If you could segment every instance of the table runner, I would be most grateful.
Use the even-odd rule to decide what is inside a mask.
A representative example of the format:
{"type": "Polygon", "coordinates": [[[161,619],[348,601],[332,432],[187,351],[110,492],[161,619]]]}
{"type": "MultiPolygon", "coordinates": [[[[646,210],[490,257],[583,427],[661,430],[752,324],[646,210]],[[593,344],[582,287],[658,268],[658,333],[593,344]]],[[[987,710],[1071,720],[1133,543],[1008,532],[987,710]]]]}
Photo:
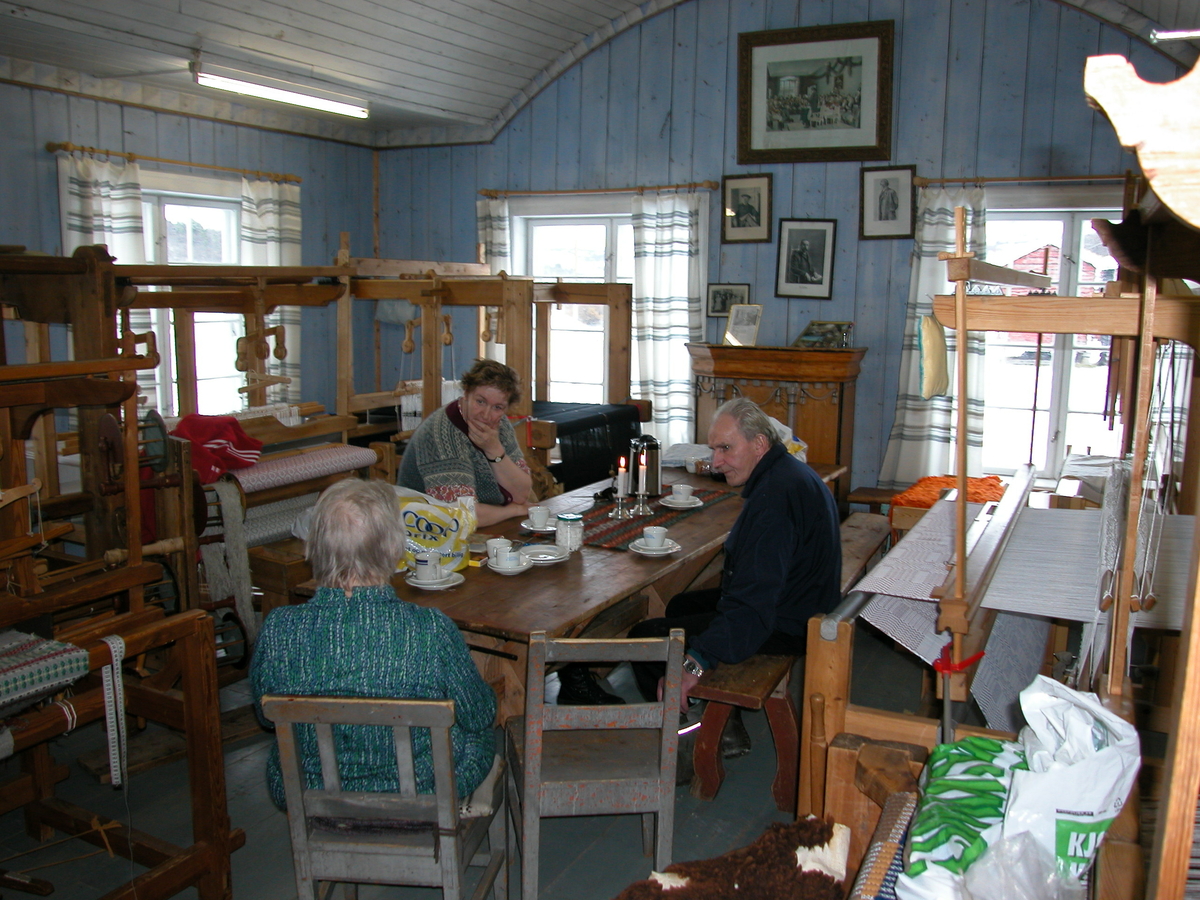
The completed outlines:
{"type": "Polygon", "coordinates": [[[644,528],[654,525],[668,527],[727,498],[738,496],[734,492],[721,490],[695,490],[693,496],[701,500],[703,505],[681,510],[663,506],[660,499],[650,500],[651,514],[625,519],[611,519],[607,517],[615,507],[615,502],[604,502],[583,513],[584,521],[584,544],[609,549],[628,549],[629,543],[641,537],[644,528]]]}

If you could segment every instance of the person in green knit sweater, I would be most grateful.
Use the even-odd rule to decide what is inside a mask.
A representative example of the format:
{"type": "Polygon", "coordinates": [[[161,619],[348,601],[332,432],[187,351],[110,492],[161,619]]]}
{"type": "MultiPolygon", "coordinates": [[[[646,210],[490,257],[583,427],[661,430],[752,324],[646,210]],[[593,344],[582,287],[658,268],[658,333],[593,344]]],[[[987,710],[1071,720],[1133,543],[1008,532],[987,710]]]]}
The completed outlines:
{"type": "MultiPolygon", "coordinates": [[[[250,676],[256,711],[263,722],[260,704],[263,694],[455,700],[456,719],[452,732],[456,785],[460,797],[467,797],[483,781],[494,761],[495,695],[480,675],[456,626],[439,610],[419,607],[401,600],[388,583],[403,552],[404,533],[395,492],[384,482],[346,479],[326,489],[315,506],[306,552],[319,588],[308,604],[275,608],[266,619],[251,660],[250,676]]],[[[372,726],[337,726],[334,739],[344,790],[395,791],[398,785],[391,729],[372,726]]],[[[412,742],[418,792],[433,792],[433,768],[428,730],[413,729],[412,742]]],[[[299,744],[309,787],[322,787],[316,738],[310,725],[300,728],[299,744]]],[[[279,809],[285,806],[277,744],[268,756],[267,779],[270,795],[279,809]]]]}

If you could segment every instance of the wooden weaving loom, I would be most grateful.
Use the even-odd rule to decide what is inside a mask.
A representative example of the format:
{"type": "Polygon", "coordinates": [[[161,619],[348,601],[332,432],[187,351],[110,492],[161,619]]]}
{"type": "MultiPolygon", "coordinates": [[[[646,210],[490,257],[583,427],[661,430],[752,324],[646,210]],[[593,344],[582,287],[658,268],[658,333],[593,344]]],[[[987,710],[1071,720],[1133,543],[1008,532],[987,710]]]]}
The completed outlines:
{"type": "MultiPolygon", "coordinates": [[[[0,563],[6,578],[0,597],[0,629],[18,626],[23,636],[35,628],[86,651],[85,674],[62,703],[28,706],[7,723],[12,750],[21,756],[21,774],[0,788],[0,814],[23,806],[28,833],[44,841],[56,830],[111,849],[148,869],[129,882],[104,897],[166,898],[194,885],[205,900],[231,897],[230,853],[244,844],[244,833],[230,827],[225,801],[212,621],[198,611],[164,618],[163,606],[146,600],[145,587],[161,578],[161,567],[142,558],[140,519],[139,489],[139,444],[134,373],[158,364],[155,352],[137,353],[135,335],[117,336],[112,324],[118,297],[104,271],[112,262],[102,248],[84,248],[69,259],[0,254],[0,299],[26,319],[32,362],[0,366],[0,563]],[[103,638],[121,638],[126,656],[139,669],[147,652],[158,648],[178,677],[164,688],[124,665],[114,674],[131,713],[186,732],[193,844],[181,848],[98,816],[56,797],[55,788],[69,773],[50,756],[48,740],[106,713],[96,672],[114,660],[103,638]],[[59,494],[53,437],[45,442],[50,456],[37,464],[50,482],[26,481],[26,443],[55,409],[78,408],[83,458],[83,488],[66,498],[59,494]],[[74,360],[43,359],[49,323],[71,324],[74,360]],[[122,415],[115,434],[117,469],[99,451],[105,419],[122,415]],[[85,559],[72,558],[54,546],[69,535],[85,546],[85,559]],[[82,536],[72,523],[52,520],[66,514],[83,514],[82,536]]],[[[40,436],[53,435],[52,424],[40,436]]]]}
{"type": "MultiPolygon", "coordinates": [[[[1195,298],[1161,294],[1161,279],[1200,277],[1200,142],[1200,122],[1193,117],[1200,97],[1200,73],[1195,72],[1169,85],[1146,84],[1120,56],[1089,59],[1084,82],[1090,101],[1110,116],[1124,145],[1135,147],[1153,193],[1130,198],[1138,203],[1118,226],[1097,225],[1113,254],[1122,262],[1122,283],[1111,285],[1104,299],[1054,296],[1006,297],[965,296],[961,285],[984,265],[956,254],[949,264],[962,270],[956,297],[935,297],[935,313],[944,324],[956,320],[961,338],[966,330],[1103,334],[1114,336],[1114,356],[1123,342],[1127,351],[1124,377],[1125,445],[1132,461],[1131,484],[1139,487],[1130,500],[1123,533],[1123,563],[1118,570],[1109,611],[1109,639],[1104,670],[1094,688],[1108,707],[1132,721],[1132,694],[1128,676],[1130,619],[1148,608],[1151,596],[1134,580],[1143,503],[1135,502],[1149,480],[1151,398],[1158,343],[1171,340],[1200,347],[1200,309],[1195,298]]],[[[1200,537],[1193,529],[1190,545],[1191,568],[1182,599],[1182,657],[1169,729],[1161,809],[1146,883],[1138,841],[1137,802],[1128,803],[1101,846],[1094,881],[1098,897],[1183,897],[1200,791],[1200,723],[1194,713],[1200,700],[1199,631],[1193,621],[1200,537]]],[[[1196,442],[1188,439],[1178,482],[1178,512],[1195,515],[1200,455],[1196,442]]],[[[1187,438],[1197,436],[1197,422],[1189,420],[1187,438]]],[[[1198,385],[1193,367],[1192,391],[1198,385]]]]}

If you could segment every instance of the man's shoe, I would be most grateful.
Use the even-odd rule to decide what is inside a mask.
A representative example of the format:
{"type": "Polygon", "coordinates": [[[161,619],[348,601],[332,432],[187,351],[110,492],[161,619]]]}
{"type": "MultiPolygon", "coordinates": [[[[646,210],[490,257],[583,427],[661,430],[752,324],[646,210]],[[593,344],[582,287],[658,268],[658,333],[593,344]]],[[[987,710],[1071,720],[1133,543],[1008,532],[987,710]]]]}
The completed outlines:
{"type": "Polygon", "coordinates": [[[723,759],[737,758],[748,754],[752,748],[751,739],[742,720],[742,709],[734,707],[721,735],[720,748],[723,759]]]}
{"type": "Polygon", "coordinates": [[[591,706],[625,704],[624,699],[605,690],[600,686],[598,677],[587,667],[575,664],[568,664],[558,671],[560,689],[557,699],[557,705],[586,705],[591,706]]]}

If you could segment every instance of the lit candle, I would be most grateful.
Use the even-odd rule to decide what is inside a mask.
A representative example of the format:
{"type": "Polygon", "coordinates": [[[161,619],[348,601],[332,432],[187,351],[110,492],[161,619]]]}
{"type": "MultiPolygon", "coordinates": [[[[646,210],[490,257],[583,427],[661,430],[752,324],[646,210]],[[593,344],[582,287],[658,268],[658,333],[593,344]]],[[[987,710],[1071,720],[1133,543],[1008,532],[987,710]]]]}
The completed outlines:
{"type": "Polygon", "coordinates": [[[620,457],[617,476],[617,497],[627,497],[629,492],[629,473],[626,464],[626,457],[620,457]]]}
{"type": "Polygon", "coordinates": [[[647,460],[645,452],[640,453],[638,471],[638,493],[646,493],[648,484],[647,479],[647,469],[646,462],[647,460]]]}

